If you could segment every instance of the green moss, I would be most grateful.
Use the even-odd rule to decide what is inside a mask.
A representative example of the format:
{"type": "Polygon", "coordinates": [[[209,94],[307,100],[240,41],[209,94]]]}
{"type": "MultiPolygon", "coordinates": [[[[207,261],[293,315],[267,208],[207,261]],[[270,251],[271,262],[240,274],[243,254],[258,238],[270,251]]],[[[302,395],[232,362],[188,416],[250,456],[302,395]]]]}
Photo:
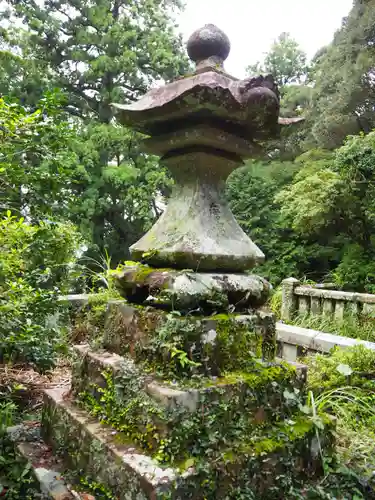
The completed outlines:
{"type": "Polygon", "coordinates": [[[178,378],[191,377],[195,374],[221,376],[224,371],[232,371],[236,370],[251,371],[255,359],[263,359],[264,339],[256,323],[259,318],[255,315],[248,321],[240,321],[238,315],[218,315],[203,318],[197,317],[179,317],[167,313],[162,320],[159,313],[159,323],[153,322],[153,328],[146,327],[150,311],[145,314],[145,325],[140,321],[138,327],[142,332],[147,334],[147,343],[138,343],[137,356],[137,362],[144,362],[158,374],[165,378],[178,378]]]}
{"type": "Polygon", "coordinates": [[[86,342],[95,343],[99,342],[103,333],[107,307],[109,301],[121,297],[113,290],[107,290],[100,293],[92,294],[88,295],[88,303],[77,312],[71,315],[70,320],[71,325],[70,330],[70,335],[72,343],[77,343],[86,342]]]}
{"type": "MultiPolygon", "coordinates": [[[[193,457],[199,457],[206,447],[212,444],[213,435],[218,451],[230,441],[236,442],[241,435],[244,443],[254,432],[254,414],[262,407],[268,407],[264,422],[270,423],[285,412],[285,403],[278,397],[285,388],[290,388],[292,371],[279,366],[268,366],[256,361],[251,373],[241,372],[229,373],[224,377],[208,383],[207,378],[202,381],[198,406],[194,412],[190,412],[183,407],[164,408],[144,392],[145,380],[131,363],[121,376],[108,371],[100,373],[105,384],[100,382],[88,384],[87,374],[81,373],[81,379],[86,380],[82,387],[89,385],[88,389],[81,391],[77,397],[87,410],[102,422],[110,425],[118,431],[117,439],[123,444],[135,444],[152,455],[159,461],[166,464],[185,461],[193,457]]],[[[89,369],[91,379],[99,380],[96,374],[100,369],[100,365],[94,365],[89,369]]],[[[293,437],[292,430],[286,437],[293,437]]],[[[306,429],[301,428],[301,437],[306,429]]]]}
{"type": "Polygon", "coordinates": [[[216,319],[216,326],[217,336],[215,340],[214,347],[210,346],[208,351],[216,351],[218,357],[220,358],[219,363],[221,367],[230,370],[245,368],[251,358],[262,358],[262,337],[255,332],[249,329],[249,324],[239,322],[234,315],[224,318],[216,319]]]}
{"type": "Polygon", "coordinates": [[[269,367],[255,360],[252,367],[252,370],[247,372],[243,371],[226,372],[222,376],[209,384],[215,384],[228,385],[242,382],[254,389],[262,388],[267,384],[271,382],[293,382],[296,375],[296,371],[294,367],[290,366],[279,365],[269,367]]]}
{"type": "Polygon", "coordinates": [[[145,264],[142,264],[138,263],[136,272],[133,278],[134,281],[140,284],[145,282],[147,279],[149,277],[153,274],[174,271],[169,268],[157,268],[151,267],[145,264]]]}
{"type": "MultiPolygon", "coordinates": [[[[257,456],[265,454],[274,453],[279,451],[283,452],[289,447],[294,446],[294,443],[299,442],[304,445],[306,456],[310,456],[310,446],[311,440],[315,435],[316,429],[314,421],[311,417],[304,415],[299,415],[289,421],[281,423],[272,427],[265,427],[260,433],[250,437],[244,436],[243,440],[238,442],[238,445],[234,444],[234,448],[230,451],[226,451],[223,455],[226,461],[238,462],[242,455],[257,456]]],[[[317,418],[320,418],[325,426],[324,432],[321,433],[322,440],[329,434],[332,428],[332,420],[326,415],[322,414],[317,418]]]]}

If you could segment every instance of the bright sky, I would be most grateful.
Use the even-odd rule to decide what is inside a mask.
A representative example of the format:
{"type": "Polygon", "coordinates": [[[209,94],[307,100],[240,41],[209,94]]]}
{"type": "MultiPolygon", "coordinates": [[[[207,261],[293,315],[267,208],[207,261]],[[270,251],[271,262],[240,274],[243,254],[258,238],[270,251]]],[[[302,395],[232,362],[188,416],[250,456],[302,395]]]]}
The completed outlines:
{"type": "Polygon", "coordinates": [[[342,18],[348,15],[354,0],[314,0],[310,2],[302,0],[186,0],[186,10],[179,19],[180,30],[183,34],[186,41],[192,32],[204,25],[210,23],[215,24],[227,34],[231,42],[231,51],[225,66],[227,71],[237,77],[245,77],[244,70],[246,66],[263,59],[263,55],[269,48],[274,40],[281,32],[289,32],[297,41],[310,59],[323,46],[327,44],[332,40],[334,32],[340,27],[342,18]]]}

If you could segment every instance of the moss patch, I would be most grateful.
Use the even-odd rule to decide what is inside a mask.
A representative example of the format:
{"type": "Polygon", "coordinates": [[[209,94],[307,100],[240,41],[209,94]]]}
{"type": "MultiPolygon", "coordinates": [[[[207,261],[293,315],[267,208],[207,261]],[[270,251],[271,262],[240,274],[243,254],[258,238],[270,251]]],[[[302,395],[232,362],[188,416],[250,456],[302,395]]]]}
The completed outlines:
{"type": "Polygon", "coordinates": [[[135,349],[135,359],[139,362],[144,362],[155,372],[166,378],[182,378],[196,374],[200,374],[208,376],[221,376],[224,371],[243,370],[250,370],[255,359],[263,358],[263,337],[260,332],[257,316],[249,316],[247,320],[238,320],[242,317],[235,315],[226,315],[207,317],[202,319],[194,317],[177,317],[173,315],[166,315],[163,321],[159,323],[154,330],[149,332],[148,341],[143,343],[139,341],[135,349]]]}

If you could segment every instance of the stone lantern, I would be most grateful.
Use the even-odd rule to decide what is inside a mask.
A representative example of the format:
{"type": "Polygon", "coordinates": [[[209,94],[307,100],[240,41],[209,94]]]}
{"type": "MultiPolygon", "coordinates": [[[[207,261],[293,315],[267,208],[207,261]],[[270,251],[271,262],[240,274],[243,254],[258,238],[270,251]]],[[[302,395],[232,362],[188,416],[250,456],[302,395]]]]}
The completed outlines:
{"type": "Polygon", "coordinates": [[[147,153],[159,156],[174,178],[174,189],[165,211],[156,223],[130,250],[132,258],[115,276],[123,299],[108,302],[105,324],[97,326],[95,337],[89,344],[76,346],[77,360],[73,368],[71,393],[65,398],[59,390],[46,391],[42,428],[45,440],[56,450],[63,449],[71,465],[102,484],[121,500],[267,498],[270,491],[275,491],[274,498],[288,498],[277,478],[289,476],[282,484],[319,471],[321,447],[330,443],[331,420],[325,415],[309,415],[307,410],[301,411],[298,399],[303,390],[305,368],[276,360],[275,318],[265,307],[270,289],[268,282],[250,271],[265,258],[262,251],[239,226],[225,200],[223,192],[227,176],[246,159],[261,156],[266,141],[278,136],[282,126],[296,120],[279,120],[279,92],[271,76],[237,80],[225,72],[223,65],[231,46],[226,35],[214,25],[207,25],[190,36],[187,52],[196,66],[195,72],[148,93],[136,103],[129,105],[116,104],[119,121],[144,134],[143,148],[147,153]],[[319,417],[324,425],[317,438],[315,423],[319,417]]]}
{"type": "Polygon", "coordinates": [[[186,309],[200,307],[204,310],[212,293],[221,294],[224,301],[234,310],[245,310],[250,307],[259,306],[267,300],[269,285],[262,278],[247,273],[257,264],[263,262],[264,254],[237,223],[223,195],[226,180],[229,174],[246,159],[262,156],[265,140],[277,137],[283,122],[279,120],[279,93],[272,76],[260,77],[239,80],[224,72],[224,62],[230,52],[230,42],[226,35],[214,25],[206,25],[191,35],[187,47],[189,56],[196,65],[195,73],[150,91],[136,103],[129,105],[116,104],[119,121],[148,136],[142,143],[144,151],[159,156],[161,161],[171,172],[175,182],[173,192],[165,211],[153,227],[137,242],[130,247],[132,260],[150,266],[147,273],[141,273],[133,265],[125,268],[118,282],[126,299],[158,306],[172,304],[186,309]]]}

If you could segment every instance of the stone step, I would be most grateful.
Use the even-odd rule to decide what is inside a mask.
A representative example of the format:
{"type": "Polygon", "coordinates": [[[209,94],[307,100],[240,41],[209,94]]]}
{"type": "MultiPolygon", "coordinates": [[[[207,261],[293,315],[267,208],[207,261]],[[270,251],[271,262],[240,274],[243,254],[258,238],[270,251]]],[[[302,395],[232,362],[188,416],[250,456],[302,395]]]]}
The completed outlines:
{"type": "Polygon", "coordinates": [[[25,465],[25,469],[30,471],[33,482],[30,486],[32,489],[32,498],[43,500],[95,500],[95,497],[86,491],[81,487],[78,488],[65,479],[66,467],[61,459],[52,453],[51,447],[45,444],[41,438],[40,431],[40,422],[32,422],[27,421],[7,429],[7,436],[9,440],[13,445],[17,456],[21,463],[25,465]]]}
{"type": "Polygon", "coordinates": [[[204,378],[189,387],[169,384],[144,373],[129,357],[124,357],[101,350],[93,351],[86,344],[74,347],[78,356],[73,368],[72,379],[72,394],[90,413],[119,430],[148,450],[158,449],[160,439],[173,438],[177,426],[189,426],[189,422],[199,420],[216,408],[216,420],[213,425],[208,418],[196,429],[191,429],[185,434],[186,445],[198,438],[199,432],[209,432],[210,426],[215,425],[216,431],[221,433],[224,440],[235,434],[238,427],[246,428],[249,435],[261,424],[278,420],[281,415],[291,415],[299,408],[284,396],[284,391],[293,392],[296,375],[295,369],[284,364],[269,366],[260,362],[255,366],[253,373],[228,373],[224,378],[204,378]],[[232,415],[230,419],[225,416],[228,412],[232,415]]]}
{"type": "MultiPolygon", "coordinates": [[[[312,420],[303,415],[293,422],[281,423],[274,427],[263,427],[253,438],[234,441],[231,446],[228,442],[224,449],[213,447],[207,450],[208,455],[201,450],[184,461],[179,467],[161,466],[155,459],[141,451],[135,445],[122,443],[113,429],[101,424],[69,399],[65,398],[63,390],[54,389],[46,391],[42,422],[42,434],[46,442],[57,452],[62,453],[70,467],[94,478],[111,491],[120,500],[158,500],[170,498],[177,500],[235,498],[239,487],[251,480],[251,486],[260,499],[267,488],[274,484],[279,474],[288,474],[294,477],[307,472],[314,473],[319,469],[318,447],[316,441],[316,431],[312,420]]],[[[323,446],[330,437],[330,423],[325,419],[325,430],[320,432],[320,441],[323,446]]]]}

